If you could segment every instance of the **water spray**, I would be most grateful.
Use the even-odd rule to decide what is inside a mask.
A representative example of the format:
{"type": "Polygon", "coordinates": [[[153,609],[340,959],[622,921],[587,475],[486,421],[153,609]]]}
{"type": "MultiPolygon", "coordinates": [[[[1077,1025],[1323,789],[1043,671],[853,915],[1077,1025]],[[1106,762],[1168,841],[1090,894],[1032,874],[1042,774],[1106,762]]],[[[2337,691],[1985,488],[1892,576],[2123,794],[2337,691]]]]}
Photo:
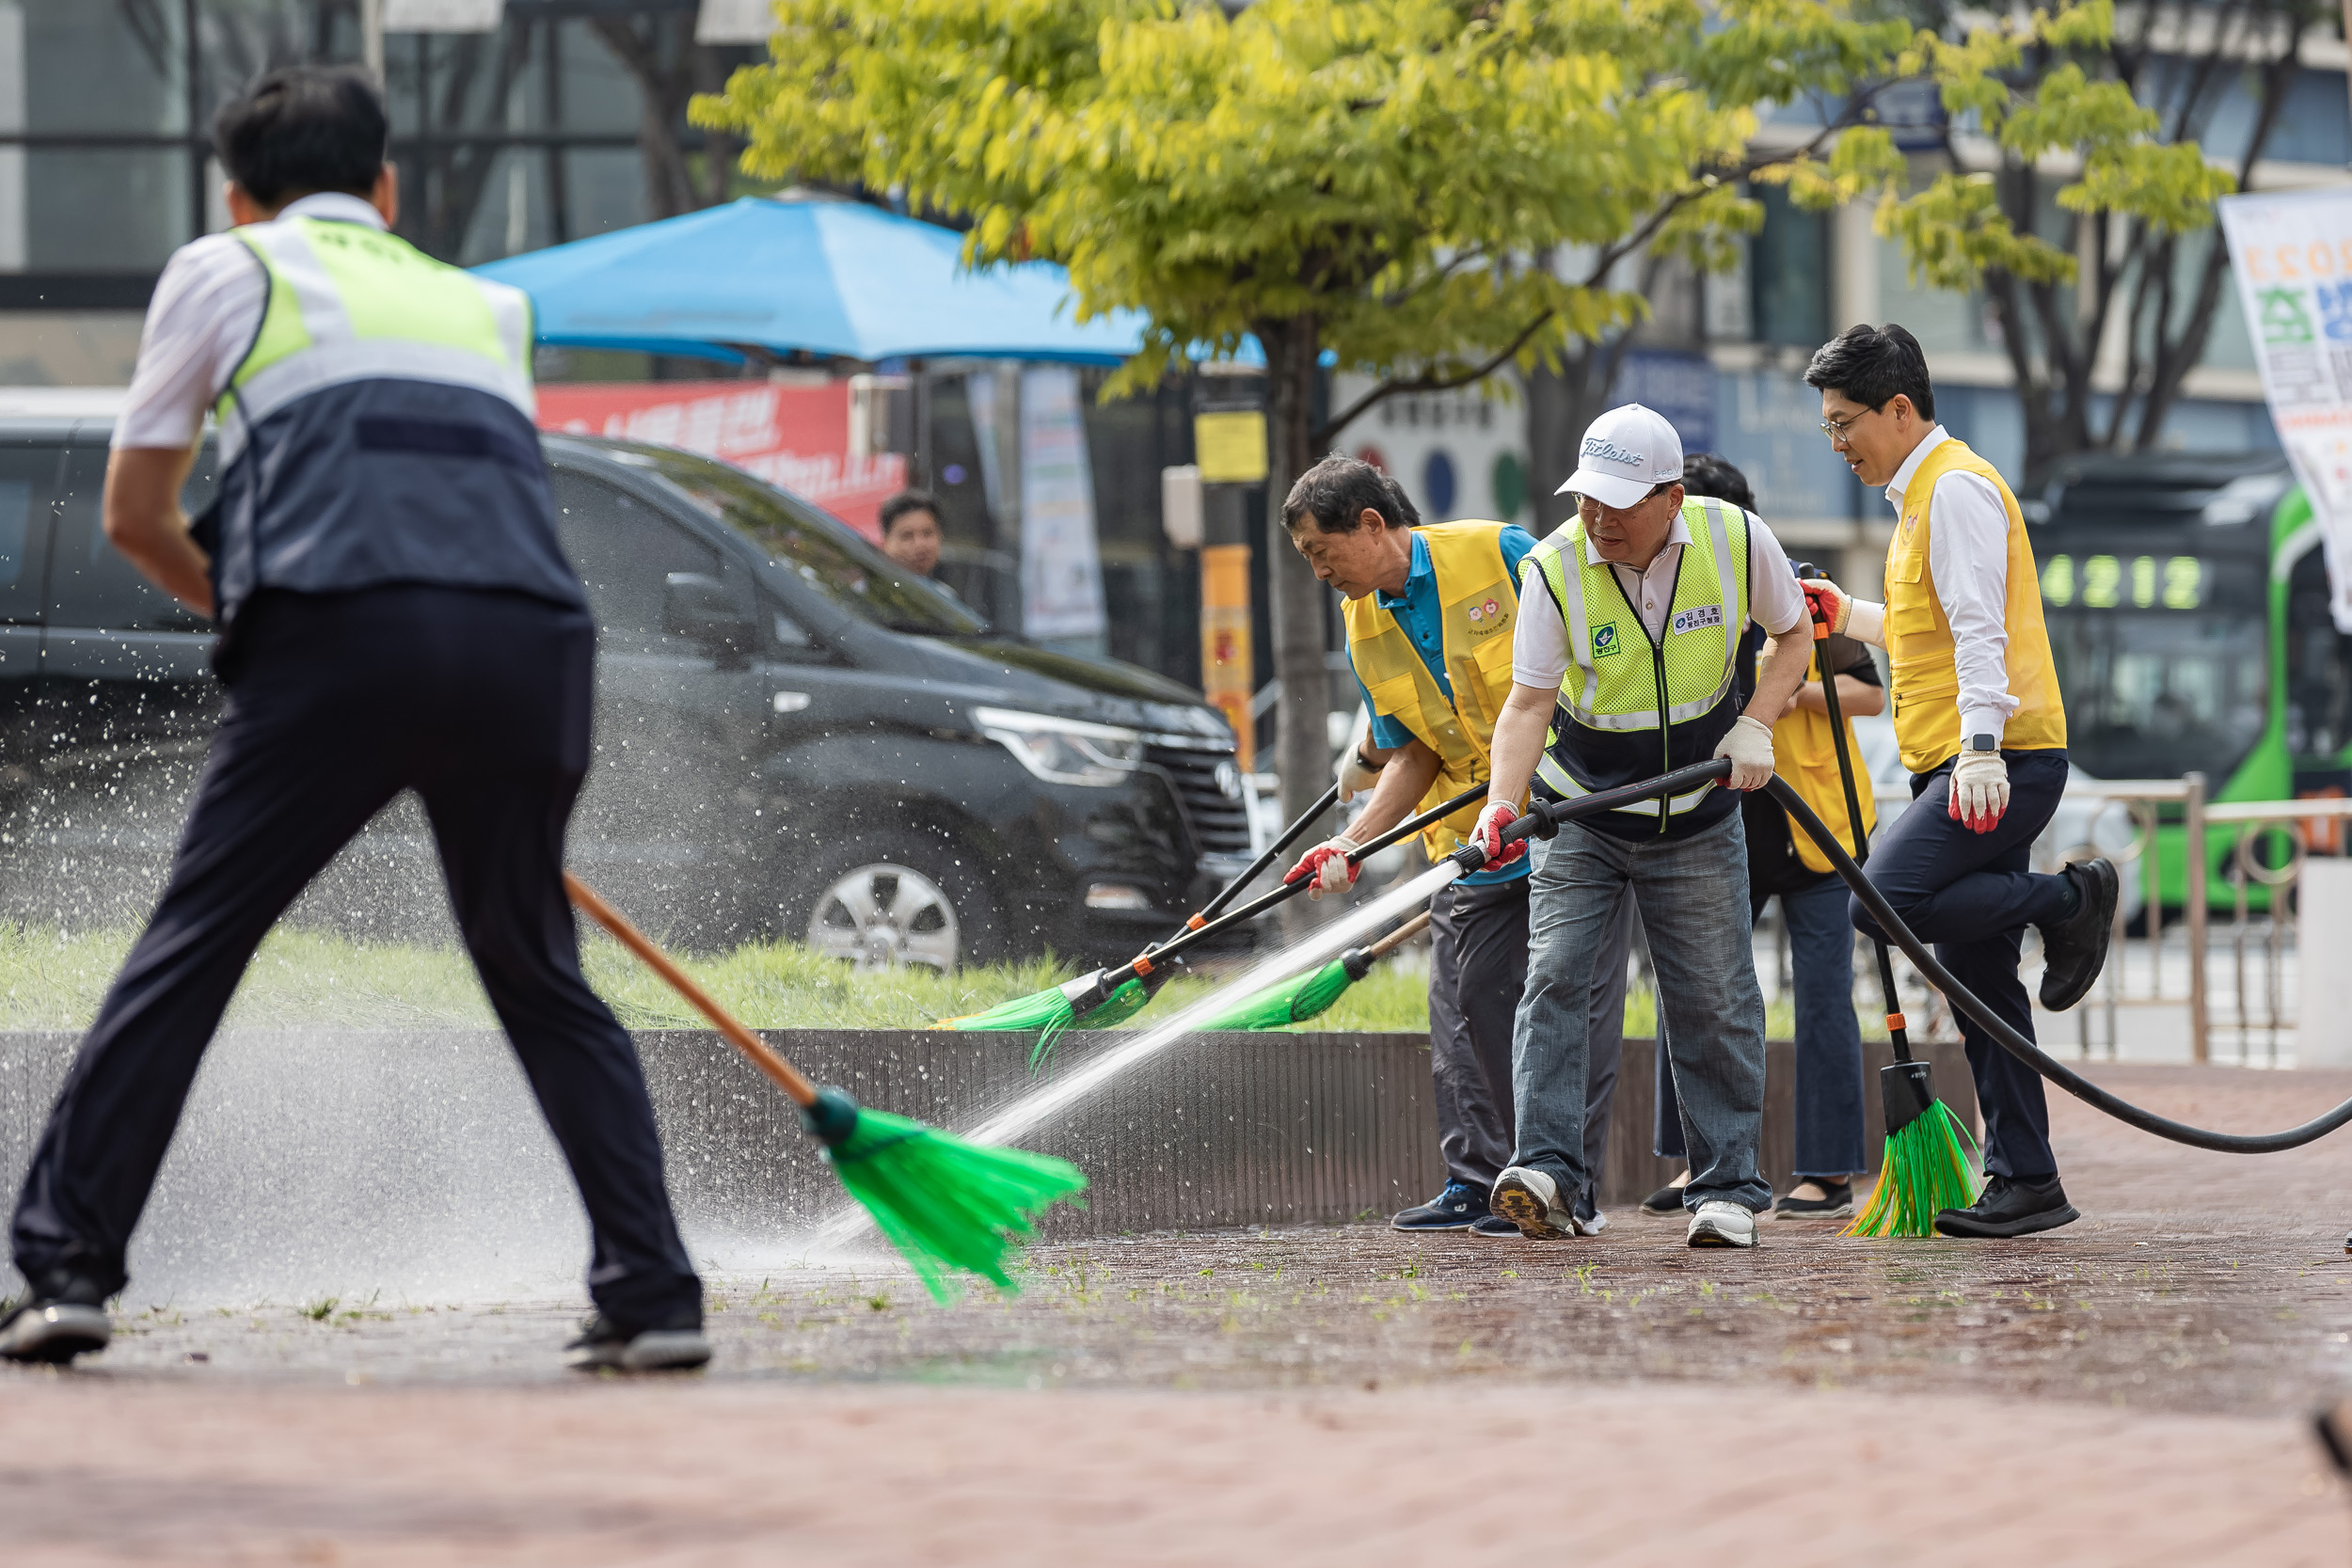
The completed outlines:
{"type": "MultiPolygon", "coordinates": [[[[1140,1011],[1175,970],[1169,965],[1156,964],[1141,977],[1129,974],[1105,988],[1100,983],[1109,971],[1101,971],[1070,983],[1009,1000],[977,1013],[940,1021],[942,1027],[962,1031],[1042,1031],[1032,1056],[1032,1070],[1041,1065],[1054,1039],[1065,1029],[1093,1030],[1113,1027],[1140,1011]]],[[[1245,869],[1187,920],[1178,935],[1202,927],[1218,915],[1241,891],[1272,865],[1340,797],[1336,783],[1245,869]]],[[[1141,958],[1152,958],[1165,948],[1164,942],[1147,948],[1141,958]]]]}
{"type": "MultiPolygon", "coordinates": [[[[1165,943],[1157,944],[1125,965],[1097,971],[1057,988],[1071,1009],[1070,1018],[1046,1027],[1032,1052],[1031,1066],[1033,1072],[1047,1058],[1061,1031],[1181,957],[1187,950],[1235,927],[1246,924],[1310,889],[1311,879],[1285,882],[1242,907],[1193,925],[1165,943]]],[[[1409,818],[1347,854],[1345,863],[1353,868],[1391,846],[1473,803],[1486,792],[1487,784],[1471,785],[1442,802],[1409,818]]]]}
{"type": "Polygon", "coordinates": [[[976,1145],[904,1117],[863,1107],[839,1087],[816,1085],[735,1018],[627,919],[568,872],[564,880],[569,898],[703,1013],[719,1032],[800,1106],[803,1129],[824,1145],[824,1157],[847,1189],[914,1270],[935,1300],[946,1304],[955,1296],[949,1270],[969,1271],[1009,1291],[1017,1288],[1006,1268],[1008,1257],[1053,1202],[1072,1198],[1087,1185],[1083,1172],[1066,1161],[1018,1149],[976,1145]]]}

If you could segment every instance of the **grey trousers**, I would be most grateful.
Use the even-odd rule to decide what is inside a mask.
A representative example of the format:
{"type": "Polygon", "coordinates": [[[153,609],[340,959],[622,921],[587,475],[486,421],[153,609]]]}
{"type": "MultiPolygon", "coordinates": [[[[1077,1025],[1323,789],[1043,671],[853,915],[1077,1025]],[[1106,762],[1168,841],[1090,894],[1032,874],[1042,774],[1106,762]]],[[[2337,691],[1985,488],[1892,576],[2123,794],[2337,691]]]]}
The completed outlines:
{"type": "MultiPolygon", "coordinates": [[[[1510,1162],[1516,1133],[1512,1091],[1512,1035],[1527,973],[1530,877],[1504,883],[1446,887],[1432,897],[1431,1038],[1436,1107],[1448,1180],[1487,1190],[1510,1162]]],[[[1639,923],[1629,889],[1604,944],[1591,1005],[1584,1146],[1595,1189],[1605,1162],[1610,1118],[1620,1068],[1627,962],[1639,923]]],[[[1539,863],[1550,846],[1540,841],[1531,847],[1539,863]]]]}

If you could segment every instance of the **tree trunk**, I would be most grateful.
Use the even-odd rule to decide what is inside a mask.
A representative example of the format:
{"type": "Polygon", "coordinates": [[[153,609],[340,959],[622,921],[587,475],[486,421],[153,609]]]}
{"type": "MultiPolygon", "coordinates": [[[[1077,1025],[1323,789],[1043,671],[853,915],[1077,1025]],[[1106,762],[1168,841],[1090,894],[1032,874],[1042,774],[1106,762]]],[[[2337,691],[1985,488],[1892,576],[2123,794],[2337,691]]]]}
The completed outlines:
{"type": "Polygon", "coordinates": [[[1284,817],[1291,820],[1303,814],[1330,784],[1334,766],[1327,734],[1330,682],[1326,658],[1326,601],[1330,594],[1290,544],[1280,513],[1290,486],[1317,458],[1312,451],[1314,378],[1320,345],[1316,322],[1311,316],[1258,325],[1256,329],[1267,358],[1269,470],[1269,573],[1275,677],[1280,681],[1275,751],[1284,817]]]}

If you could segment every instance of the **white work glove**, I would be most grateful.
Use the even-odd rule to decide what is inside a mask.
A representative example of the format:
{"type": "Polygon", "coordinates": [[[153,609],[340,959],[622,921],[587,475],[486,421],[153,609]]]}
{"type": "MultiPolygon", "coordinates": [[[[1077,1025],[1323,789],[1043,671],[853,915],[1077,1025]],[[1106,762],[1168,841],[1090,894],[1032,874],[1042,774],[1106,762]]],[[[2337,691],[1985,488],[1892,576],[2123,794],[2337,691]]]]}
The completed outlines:
{"type": "Polygon", "coordinates": [[[1491,800],[1482,811],[1469,838],[1470,843],[1479,847],[1486,856],[1481,871],[1493,871],[1515,863],[1527,853],[1525,837],[1504,844],[1501,835],[1520,815],[1512,805],[1491,800]]]}
{"type": "Polygon", "coordinates": [[[1356,795],[1371,790],[1377,783],[1384,764],[1371,763],[1364,758],[1359,744],[1351,744],[1343,756],[1337,774],[1340,802],[1345,803],[1353,800],[1356,795]]]}
{"type": "Polygon", "coordinates": [[[1825,622],[1832,634],[1843,635],[1869,644],[1883,647],[1884,604],[1854,598],[1828,578],[1804,579],[1800,585],[1810,611],[1825,622]]]}
{"type": "Polygon", "coordinates": [[[1309,891],[1310,899],[1318,899],[1327,892],[1337,893],[1353,886],[1360,868],[1347,859],[1360,847],[1351,839],[1341,833],[1306,852],[1282,879],[1286,885],[1306,879],[1312,879],[1309,891]]]}
{"type": "Polygon", "coordinates": [[[1998,824],[2009,803],[2010,789],[2004,759],[1999,752],[1963,751],[1956,761],[1948,784],[1947,816],[1980,834],[1991,832],[1998,824]]]}
{"type": "Polygon", "coordinates": [[[1712,752],[1714,757],[1731,759],[1734,766],[1727,784],[1733,790],[1749,791],[1764,787],[1774,774],[1774,761],[1771,728],[1754,717],[1741,714],[1712,752]]]}

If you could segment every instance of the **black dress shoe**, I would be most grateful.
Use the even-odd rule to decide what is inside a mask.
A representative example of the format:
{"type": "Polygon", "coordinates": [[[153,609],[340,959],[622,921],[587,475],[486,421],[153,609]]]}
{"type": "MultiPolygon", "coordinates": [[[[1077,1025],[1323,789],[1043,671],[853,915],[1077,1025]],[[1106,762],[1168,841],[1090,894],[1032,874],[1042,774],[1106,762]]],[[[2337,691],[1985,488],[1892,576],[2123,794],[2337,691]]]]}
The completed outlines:
{"type": "Polygon", "coordinates": [[[2040,986],[2040,1004],[2050,1011],[2065,1011],[2078,1003],[2102,972],[2112,936],[2114,917],[2120,896],[2120,877],[2114,864],[2104,857],[2068,865],[2062,874],[2074,882],[2081,897],[2075,913],[2060,921],[2041,927],[2045,968],[2040,986]]]}
{"type": "MultiPolygon", "coordinates": [[[[1674,1214],[1680,1215],[1685,1212],[1683,1197],[1685,1188],[1680,1185],[1668,1185],[1658,1190],[1644,1199],[1640,1207],[1644,1212],[1655,1215],[1674,1214]]],[[[2347,1239],[2347,1249],[2352,1251],[2352,1238],[2347,1239]]]]}
{"type": "Polygon", "coordinates": [[[103,1307],[106,1292],[89,1280],[60,1274],[44,1279],[24,1297],[0,1311],[0,1359],[62,1365],[82,1354],[104,1350],[111,1339],[110,1323],[103,1307]]]}
{"type": "Polygon", "coordinates": [[[1978,1201],[1966,1209],[1946,1210],[1937,1214],[1933,1227],[1943,1235],[1963,1238],[2011,1238],[2055,1228],[2078,1220],[2079,1214],[2067,1199],[2058,1177],[2029,1181],[1992,1175],[1978,1201]]]}

